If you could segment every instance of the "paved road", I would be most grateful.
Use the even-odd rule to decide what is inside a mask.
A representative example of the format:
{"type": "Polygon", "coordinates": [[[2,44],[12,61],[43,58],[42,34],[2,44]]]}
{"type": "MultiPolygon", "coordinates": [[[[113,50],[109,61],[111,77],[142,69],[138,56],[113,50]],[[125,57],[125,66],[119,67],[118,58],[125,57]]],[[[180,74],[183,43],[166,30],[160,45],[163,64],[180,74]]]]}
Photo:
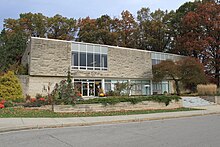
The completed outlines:
{"type": "Polygon", "coordinates": [[[167,120],[149,121],[137,123],[116,124],[108,125],[102,125],[81,127],[61,128],[54,129],[34,130],[15,132],[4,133],[0,134],[0,146],[3,147],[136,147],[203,147],[220,147],[220,115],[213,115],[211,116],[206,116],[186,118],[171,119],[167,120]]]}

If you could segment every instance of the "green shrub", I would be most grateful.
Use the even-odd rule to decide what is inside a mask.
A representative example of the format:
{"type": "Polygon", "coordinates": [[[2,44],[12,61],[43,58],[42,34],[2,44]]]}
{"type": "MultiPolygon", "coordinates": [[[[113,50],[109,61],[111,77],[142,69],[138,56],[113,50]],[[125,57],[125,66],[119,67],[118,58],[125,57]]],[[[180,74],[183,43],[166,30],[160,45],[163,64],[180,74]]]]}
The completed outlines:
{"type": "Polygon", "coordinates": [[[14,74],[12,71],[9,71],[1,77],[0,78],[0,98],[7,100],[18,101],[23,100],[22,91],[22,89],[20,83],[18,79],[14,74]]]}
{"type": "Polygon", "coordinates": [[[35,97],[37,99],[44,97],[42,95],[42,94],[37,93],[35,97]]]}
{"type": "Polygon", "coordinates": [[[13,107],[14,105],[15,104],[11,101],[6,101],[4,104],[5,107],[13,107]]]}
{"type": "Polygon", "coordinates": [[[146,96],[130,97],[119,97],[103,98],[98,98],[81,101],[78,101],[77,104],[95,104],[100,103],[106,106],[107,105],[114,105],[121,102],[130,102],[132,104],[136,104],[143,101],[152,101],[160,103],[164,103],[166,106],[170,104],[169,103],[173,100],[177,101],[181,98],[178,96],[170,96],[160,95],[157,95],[153,96],[146,96]]]}
{"type": "Polygon", "coordinates": [[[22,106],[27,107],[41,107],[42,105],[42,103],[38,101],[34,101],[36,102],[32,102],[26,103],[22,106]]]}

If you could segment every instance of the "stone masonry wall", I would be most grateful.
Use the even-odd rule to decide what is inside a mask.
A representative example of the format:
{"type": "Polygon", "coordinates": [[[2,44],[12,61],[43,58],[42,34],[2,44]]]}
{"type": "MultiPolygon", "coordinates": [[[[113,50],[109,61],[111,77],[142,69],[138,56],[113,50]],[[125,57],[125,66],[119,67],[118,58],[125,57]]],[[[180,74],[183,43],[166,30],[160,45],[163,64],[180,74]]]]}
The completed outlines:
{"type": "Polygon", "coordinates": [[[71,63],[71,43],[67,41],[53,40],[49,39],[35,38],[31,38],[31,49],[30,56],[31,54],[30,63],[30,70],[29,74],[31,75],[46,76],[66,76],[71,63]]]}
{"type": "Polygon", "coordinates": [[[115,47],[117,48],[109,48],[108,53],[108,61],[109,71],[112,75],[114,77],[119,77],[128,78],[126,77],[133,78],[141,78],[145,79],[148,78],[148,79],[152,78],[152,71],[151,54],[152,53],[140,50],[132,49],[127,49],[119,48],[115,47]]]}
{"type": "Polygon", "coordinates": [[[34,77],[26,75],[19,75],[18,77],[21,83],[23,94],[25,98],[25,95],[30,95],[31,97],[35,97],[37,93],[44,95],[47,95],[48,93],[48,87],[50,82],[50,93],[54,88],[55,84],[60,82],[62,80],[66,79],[66,77],[34,77]]]}
{"type": "Polygon", "coordinates": [[[31,77],[30,75],[29,80],[29,88],[28,93],[31,97],[35,97],[37,93],[44,95],[47,95],[48,93],[48,87],[50,83],[50,93],[54,88],[55,84],[60,82],[62,80],[66,79],[66,77],[31,77]]]}
{"type": "Polygon", "coordinates": [[[27,94],[28,94],[29,88],[29,76],[27,75],[19,75],[17,76],[20,81],[20,82],[22,89],[22,93],[25,98],[26,93],[27,94]]]}
{"type": "Polygon", "coordinates": [[[109,105],[105,106],[101,104],[79,104],[74,106],[68,105],[59,105],[55,106],[55,112],[93,112],[110,111],[118,111],[135,110],[149,110],[166,109],[172,109],[179,108],[183,107],[182,102],[181,100],[177,102],[175,101],[170,102],[170,103],[167,107],[164,103],[160,103],[149,101],[144,101],[134,105],[129,102],[123,102],[113,105],[109,105]]]}

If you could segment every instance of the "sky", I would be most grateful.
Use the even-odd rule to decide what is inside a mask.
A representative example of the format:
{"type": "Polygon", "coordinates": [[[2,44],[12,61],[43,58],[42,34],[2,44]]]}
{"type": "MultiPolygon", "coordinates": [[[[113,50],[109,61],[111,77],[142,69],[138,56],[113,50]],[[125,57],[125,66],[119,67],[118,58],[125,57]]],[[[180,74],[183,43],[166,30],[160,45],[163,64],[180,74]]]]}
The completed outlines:
{"type": "Polygon", "coordinates": [[[83,18],[89,16],[92,18],[96,18],[102,15],[107,14],[112,17],[119,17],[121,12],[124,10],[128,10],[134,15],[136,16],[137,11],[144,7],[149,7],[151,11],[155,11],[156,9],[169,10],[176,10],[180,6],[186,2],[191,0],[1,0],[0,11],[0,30],[4,29],[3,28],[3,23],[4,19],[10,18],[17,19],[19,18],[19,14],[24,13],[32,12],[33,13],[41,13],[46,16],[50,17],[59,14],[65,17],[78,19],[79,17],[83,18]]]}

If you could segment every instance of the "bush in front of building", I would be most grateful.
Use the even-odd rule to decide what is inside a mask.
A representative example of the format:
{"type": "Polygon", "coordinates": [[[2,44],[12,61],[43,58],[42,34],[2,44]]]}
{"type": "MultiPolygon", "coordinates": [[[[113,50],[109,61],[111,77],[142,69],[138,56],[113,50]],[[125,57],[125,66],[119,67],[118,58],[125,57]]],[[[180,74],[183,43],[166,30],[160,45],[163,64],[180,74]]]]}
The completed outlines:
{"type": "Polygon", "coordinates": [[[217,93],[217,85],[213,84],[208,84],[206,85],[201,84],[197,85],[197,90],[199,95],[216,95],[217,93]]]}
{"type": "Polygon", "coordinates": [[[68,71],[67,79],[65,80],[60,81],[60,83],[55,85],[54,89],[51,94],[52,97],[55,104],[75,104],[76,102],[79,97],[77,94],[77,93],[74,89],[71,78],[70,73],[70,71],[68,71]]]}
{"type": "Polygon", "coordinates": [[[4,74],[4,75],[0,77],[0,99],[16,101],[23,101],[22,90],[20,83],[18,79],[15,75],[14,72],[10,71],[8,71],[8,72],[4,74]]]}

